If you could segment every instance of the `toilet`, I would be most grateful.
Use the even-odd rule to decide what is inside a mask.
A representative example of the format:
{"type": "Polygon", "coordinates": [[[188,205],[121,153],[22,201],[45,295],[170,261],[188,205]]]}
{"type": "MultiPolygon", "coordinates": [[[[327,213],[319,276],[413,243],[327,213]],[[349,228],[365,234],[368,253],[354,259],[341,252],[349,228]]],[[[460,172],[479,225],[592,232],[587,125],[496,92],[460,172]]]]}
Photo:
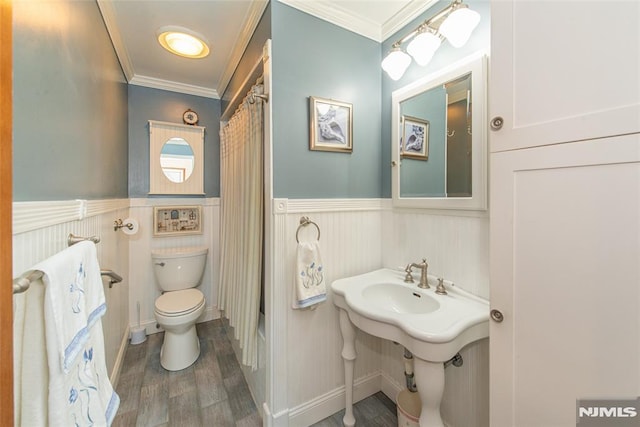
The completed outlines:
{"type": "Polygon", "coordinates": [[[165,333],[160,355],[160,360],[162,367],[170,371],[177,371],[188,367],[196,361],[200,353],[200,346],[195,326],[196,321],[205,310],[205,299],[203,293],[196,288],[201,282],[205,267],[208,248],[204,247],[186,247],[182,248],[156,249],[152,251],[153,268],[158,286],[163,293],[155,302],[155,316],[159,326],[163,328],[165,333]]]}

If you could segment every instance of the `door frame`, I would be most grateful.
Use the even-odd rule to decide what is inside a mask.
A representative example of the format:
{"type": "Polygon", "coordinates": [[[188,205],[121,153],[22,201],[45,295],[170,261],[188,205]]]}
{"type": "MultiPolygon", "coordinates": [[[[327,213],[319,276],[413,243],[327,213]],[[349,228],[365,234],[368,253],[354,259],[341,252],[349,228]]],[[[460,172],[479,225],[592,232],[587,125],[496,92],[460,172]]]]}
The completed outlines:
{"type": "Polygon", "coordinates": [[[0,211],[6,214],[0,216],[0,332],[0,389],[0,425],[9,426],[14,425],[13,402],[13,306],[12,289],[9,285],[12,278],[12,215],[8,214],[12,212],[12,5],[11,0],[0,0],[0,95],[0,142],[0,211]]]}

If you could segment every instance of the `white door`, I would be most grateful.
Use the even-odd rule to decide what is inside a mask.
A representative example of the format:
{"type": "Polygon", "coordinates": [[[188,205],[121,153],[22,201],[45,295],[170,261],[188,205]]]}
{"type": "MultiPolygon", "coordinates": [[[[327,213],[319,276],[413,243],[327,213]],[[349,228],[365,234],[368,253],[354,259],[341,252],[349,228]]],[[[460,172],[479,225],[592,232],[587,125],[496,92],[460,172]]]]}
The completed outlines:
{"type": "Polygon", "coordinates": [[[490,121],[498,128],[490,132],[490,174],[491,306],[503,314],[503,322],[492,321],[490,333],[490,403],[492,427],[548,427],[576,425],[576,399],[601,398],[636,398],[640,393],[640,134],[640,1],[560,1],[496,0],[492,2],[492,37],[490,76],[490,121]]]}
{"type": "Polygon", "coordinates": [[[640,132],[640,2],[635,0],[621,1],[604,0],[570,1],[492,0],[491,14],[490,119],[502,117],[502,129],[491,133],[490,144],[491,152],[640,132]]]}
{"type": "Polygon", "coordinates": [[[576,425],[576,399],[636,398],[640,391],[640,134],[496,153],[491,158],[491,307],[502,312],[503,322],[492,321],[490,332],[491,427],[547,427],[576,425]]]}

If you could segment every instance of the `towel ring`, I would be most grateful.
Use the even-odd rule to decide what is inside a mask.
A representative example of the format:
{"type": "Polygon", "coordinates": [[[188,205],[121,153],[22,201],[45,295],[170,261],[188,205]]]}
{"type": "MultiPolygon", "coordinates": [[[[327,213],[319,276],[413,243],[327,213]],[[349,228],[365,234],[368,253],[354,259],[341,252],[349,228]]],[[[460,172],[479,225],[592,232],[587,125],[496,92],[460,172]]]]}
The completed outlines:
{"type": "Polygon", "coordinates": [[[320,230],[318,225],[307,217],[304,216],[300,218],[300,224],[297,229],[296,234],[296,242],[300,244],[299,237],[299,232],[301,228],[310,224],[312,224],[316,227],[317,231],[317,239],[319,242],[320,238],[320,230]]]}

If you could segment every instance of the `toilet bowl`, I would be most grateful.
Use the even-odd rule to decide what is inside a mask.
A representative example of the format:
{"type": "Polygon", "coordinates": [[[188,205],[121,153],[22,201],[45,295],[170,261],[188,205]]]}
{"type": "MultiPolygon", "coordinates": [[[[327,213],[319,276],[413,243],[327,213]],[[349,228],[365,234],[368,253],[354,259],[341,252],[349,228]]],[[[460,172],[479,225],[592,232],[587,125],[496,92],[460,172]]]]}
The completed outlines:
{"type": "Polygon", "coordinates": [[[203,293],[195,288],[200,284],[206,262],[207,248],[197,247],[183,248],[162,249],[152,251],[153,267],[158,286],[164,293],[155,300],[155,316],[158,323],[165,331],[164,339],[161,350],[160,361],[163,368],[172,371],[185,369],[196,361],[200,353],[200,347],[195,324],[204,311],[206,302],[203,293]]]}

